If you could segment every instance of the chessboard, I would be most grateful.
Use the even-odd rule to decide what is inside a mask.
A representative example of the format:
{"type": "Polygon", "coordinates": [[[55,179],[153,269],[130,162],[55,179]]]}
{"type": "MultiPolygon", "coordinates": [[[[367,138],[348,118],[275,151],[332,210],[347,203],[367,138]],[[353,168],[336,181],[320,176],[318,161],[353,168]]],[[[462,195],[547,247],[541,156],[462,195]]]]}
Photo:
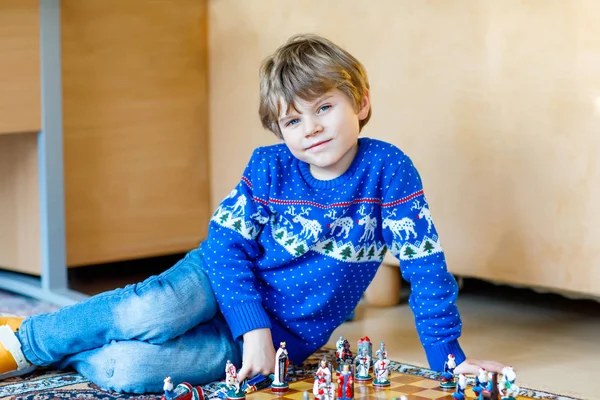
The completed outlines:
{"type": "MultiPolygon", "coordinates": [[[[368,399],[390,399],[388,400],[399,399],[403,396],[406,396],[408,400],[453,400],[452,394],[455,390],[444,390],[439,387],[440,380],[425,377],[405,374],[398,372],[392,372],[390,377],[391,385],[386,388],[377,388],[370,384],[355,384],[355,400],[368,399]]],[[[267,400],[271,399],[284,400],[303,400],[303,395],[306,390],[309,394],[309,399],[313,400],[312,390],[314,380],[309,378],[290,383],[290,387],[288,392],[281,394],[272,394],[269,387],[246,395],[246,400],[267,400]]],[[[470,386],[465,393],[467,399],[478,399],[470,386]]],[[[519,395],[516,399],[519,400],[536,398],[519,395]]]]}

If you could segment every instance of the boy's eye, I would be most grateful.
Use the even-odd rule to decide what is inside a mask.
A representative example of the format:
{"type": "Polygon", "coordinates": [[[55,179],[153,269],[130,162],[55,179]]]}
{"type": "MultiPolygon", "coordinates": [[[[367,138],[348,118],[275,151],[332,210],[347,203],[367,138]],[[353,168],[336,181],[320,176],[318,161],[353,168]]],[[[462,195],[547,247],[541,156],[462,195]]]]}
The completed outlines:
{"type": "Polygon", "coordinates": [[[324,105],[320,107],[318,111],[320,113],[325,111],[329,109],[330,107],[331,109],[331,105],[324,105]]]}
{"type": "Polygon", "coordinates": [[[289,126],[294,125],[300,122],[301,121],[297,118],[296,118],[294,119],[293,119],[287,122],[285,126],[289,126]]]}

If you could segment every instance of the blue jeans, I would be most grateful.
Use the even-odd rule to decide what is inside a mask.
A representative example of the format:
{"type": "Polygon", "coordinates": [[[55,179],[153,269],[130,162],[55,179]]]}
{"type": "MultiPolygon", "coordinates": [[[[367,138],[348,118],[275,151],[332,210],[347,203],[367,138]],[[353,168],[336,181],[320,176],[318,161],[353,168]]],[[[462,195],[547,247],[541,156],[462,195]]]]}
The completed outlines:
{"type": "Polygon", "coordinates": [[[208,278],[201,269],[198,252],[194,250],[170,269],[141,283],[99,294],[75,305],[66,307],[52,313],[30,317],[24,320],[18,332],[24,354],[31,363],[42,366],[48,365],[60,369],[71,367],[102,388],[118,392],[141,393],[162,391],[164,377],[170,375],[174,383],[186,381],[194,385],[204,384],[224,377],[226,360],[231,360],[239,369],[242,358],[242,343],[233,339],[229,328],[218,308],[208,278]]]}

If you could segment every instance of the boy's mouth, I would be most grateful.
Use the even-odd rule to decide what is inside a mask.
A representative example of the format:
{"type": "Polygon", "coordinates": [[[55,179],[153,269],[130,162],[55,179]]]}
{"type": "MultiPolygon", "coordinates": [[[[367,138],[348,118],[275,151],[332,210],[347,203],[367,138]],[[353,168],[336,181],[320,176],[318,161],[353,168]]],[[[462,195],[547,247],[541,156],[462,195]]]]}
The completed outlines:
{"type": "Polygon", "coordinates": [[[318,142],[312,145],[305,149],[307,150],[314,149],[322,145],[331,141],[331,139],[327,140],[326,140],[318,142]]]}

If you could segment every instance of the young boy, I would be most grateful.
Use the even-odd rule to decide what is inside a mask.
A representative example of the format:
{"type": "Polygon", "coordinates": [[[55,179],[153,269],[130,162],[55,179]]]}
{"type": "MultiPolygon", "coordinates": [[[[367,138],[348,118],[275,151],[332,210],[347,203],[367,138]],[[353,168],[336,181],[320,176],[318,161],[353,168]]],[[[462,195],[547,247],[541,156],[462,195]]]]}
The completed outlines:
{"type": "Polygon", "coordinates": [[[256,149],[237,187],[223,200],[212,217],[207,239],[169,270],[138,284],[100,294],[76,305],[22,320],[5,318],[0,335],[0,378],[22,374],[35,366],[72,367],[103,388],[118,391],[139,393],[160,391],[165,374],[174,380],[200,384],[223,378],[227,359],[240,368],[239,379],[269,373],[274,369],[275,344],[286,342],[291,361],[298,363],[325,344],[332,333],[355,308],[388,250],[400,259],[403,277],[412,284],[410,306],[415,313],[416,327],[432,369],[441,370],[450,353],[454,354],[458,372],[475,373],[480,367],[498,371],[503,366],[492,362],[467,361],[458,342],[462,324],[456,307],[457,285],[446,264],[419,175],[408,156],[390,144],[358,136],[372,114],[366,69],[350,54],[326,39],[307,34],[292,38],[262,64],[260,79],[260,115],[262,124],[285,143],[256,149]]]}

